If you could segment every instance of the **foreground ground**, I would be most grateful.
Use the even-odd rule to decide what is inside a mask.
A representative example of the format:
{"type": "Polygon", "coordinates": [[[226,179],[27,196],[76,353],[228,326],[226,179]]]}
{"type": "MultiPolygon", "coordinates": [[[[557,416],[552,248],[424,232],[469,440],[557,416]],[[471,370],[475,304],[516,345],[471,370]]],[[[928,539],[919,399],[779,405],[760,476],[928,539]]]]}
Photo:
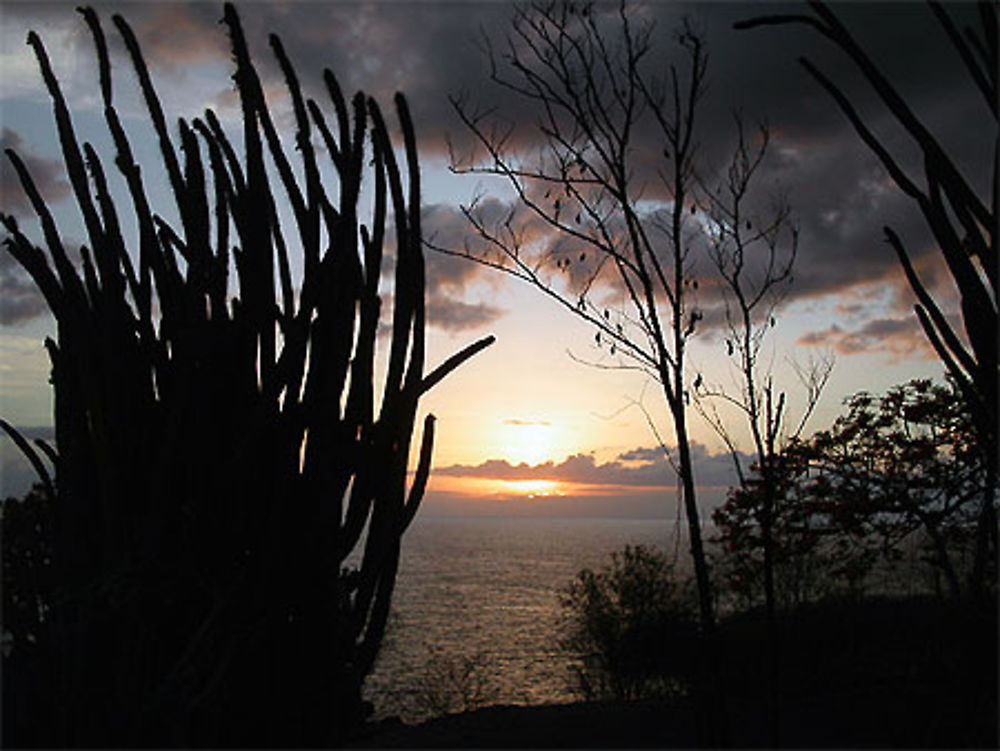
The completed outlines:
{"type": "MultiPolygon", "coordinates": [[[[804,610],[784,621],[782,629],[782,688],[780,696],[779,744],[794,748],[997,748],[997,633],[995,612],[974,612],[957,604],[922,598],[831,604],[804,610]]],[[[391,719],[366,728],[351,745],[362,748],[688,748],[714,745],[691,699],[633,702],[596,702],[534,707],[498,706],[437,718],[412,727],[391,719]]],[[[728,746],[738,748],[769,747],[764,664],[759,650],[764,638],[761,620],[750,617],[733,620],[723,627],[728,746]]]]}
{"type": "MultiPolygon", "coordinates": [[[[499,706],[438,718],[413,727],[392,720],[381,723],[350,745],[357,748],[689,748],[709,746],[699,734],[691,707],[650,702],[618,703],[609,702],[527,707],[499,706]]],[[[991,743],[983,728],[976,730],[949,723],[924,724],[918,708],[897,706],[887,709],[874,692],[859,692],[853,699],[810,697],[783,707],[780,744],[792,748],[996,748],[996,733],[991,743]]],[[[762,705],[742,700],[730,708],[730,736],[727,744],[736,748],[769,747],[762,705]]]]}

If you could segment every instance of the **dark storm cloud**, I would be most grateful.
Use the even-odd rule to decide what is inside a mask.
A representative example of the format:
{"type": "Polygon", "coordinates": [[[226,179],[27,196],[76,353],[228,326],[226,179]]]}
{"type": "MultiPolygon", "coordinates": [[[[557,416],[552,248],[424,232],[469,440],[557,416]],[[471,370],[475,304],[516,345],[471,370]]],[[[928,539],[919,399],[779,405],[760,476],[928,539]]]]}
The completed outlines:
{"type": "MultiPolygon", "coordinates": [[[[839,293],[862,282],[903,286],[894,254],[883,240],[881,226],[890,223],[905,241],[919,268],[936,252],[917,208],[895,188],[830,98],[795,60],[807,56],[846,91],[871,127],[893,148],[905,169],[921,183],[919,156],[846,56],[818,34],[802,25],[734,31],[733,22],[773,12],[810,12],[806,4],[654,3],[636,11],[656,23],[650,62],[665,72],[668,61],[679,59],[672,31],[686,13],[704,33],[710,49],[709,92],[699,116],[698,138],[706,183],[725,162],[733,144],[732,108],[741,108],[747,124],[766,118],[772,133],[771,153],[757,184],[761,198],[779,189],[788,196],[801,232],[796,278],[789,300],[839,293]]],[[[266,42],[268,32],[281,34],[307,92],[320,97],[320,70],[328,66],[338,74],[346,92],[362,87],[387,107],[397,89],[407,93],[424,155],[445,154],[445,133],[460,145],[468,140],[449,105],[448,96],[465,94],[470,105],[494,108],[503,121],[516,127],[513,143],[527,146],[538,133],[530,127],[538,108],[490,85],[479,32],[484,31],[498,52],[510,27],[511,7],[502,3],[253,3],[241,7],[243,24],[266,85],[277,92],[281,81],[266,42]]],[[[991,176],[994,131],[983,126],[984,105],[928,8],[912,3],[836,4],[835,11],[939,139],[976,189],[985,194],[991,176]]],[[[228,57],[220,7],[211,3],[183,4],[117,6],[132,21],[154,67],[170,76],[189,63],[228,57]]],[[[459,213],[442,209],[424,225],[429,238],[435,229],[444,246],[460,248],[469,234],[459,213]]],[[[476,306],[458,292],[482,277],[482,269],[451,267],[441,262],[435,270],[450,301],[476,306]]],[[[11,3],[5,21],[55,16],[56,10],[11,3]]],[[[641,130],[635,153],[644,161],[658,156],[661,143],[641,130]]],[[[975,8],[950,3],[947,8],[959,25],[974,18],[975,8]]],[[[228,79],[219,82],[220,101],[232,91],[228,79]]],[[[453,312],[470,320],[470,310],[457,305],[453,312]]],[[[705,308],[713,309],[712,297],[705,291],[705,308]]]]}
{"type": "MultiPolygon", "coordinates": [[[[881,226],[889,224],[900,233],[917,263],[927,267],[936,251],[917,207],[900,193],[858,137],[836,105],[795,60],[806,55],[845,90],[875,132],[885,139],[917,184],[922,184],[923,169],[919,156],[848,59],[821,36],[802,26],[736,31],[729,29],[733,20],[776,11],[809,12],[805,6],[709,5],[701,15],[707,26],[711,48],[710,76],[713,89],[707,101],[706,117],[723,122],[722,104],[743,106],[747,119],[767,118],[772,128],[771,156],[761,184],[781,185],[787,193],[801,232],[792,298],[837,293],[857,284],[880,281],[903,286],[895,256],[883,239],[881,226]]],[[[993,130],[969,125],[984,122],[984,105],[928,8],[910,3],[874,4],[836,4],[836,12],[909,103],[940,140],[975,187],[985,196],[990,175],[993,130]]],[[[725,130],[710,127],[705,134],[710,151],[725,152],[725,130]]],[[[973,9],[951,4],[947,9],[963,22],[973,9]]]]}
{"type": "MultiPolygon", "coordinates": [[[[348,97],[357,89],[375,97],[385,111],[391,110],[394,92],[403,91],[407,96],[424,154],[445,153],[444,132],[454,126],[447,94],[480,86],[487,69],[475,43],[480,28],[502,28],[510,10],[503,4],[434,3],[306,2],[270,3],[257,2],[238,6],[241,22],[255,62],[267,88],[276,90],[284,84],[267,39],[272,32],[281,38],[305,91],[326,107],[330,103],[322,82],[322,70],[332,69],[348,97]]],[[[97,6],[105,17],[120,11],[133,26],[152,68],[161,73],[182,73],[185,65],[213,60],[229,60],[229,45],[224,28],[218,22],[222,15],[222,3],[167,3],[163,4],[108,4],[97,6]]],[[[220,80],[218,100],[225,101],[232,86],[228,80],[220,80]]]]}
{"type": "MultiPolygon", "coordinates": [[[[591,454],[575,454],[558,463],[551,461],[535,465],[524,463],[513,465],[505,460],[493,459],[474,466],[456,465],[435,469],[436,474],[441,475],[511,481],[543,479],[599,486],[642,487],[658,487],[676,483],[677,476],[663,451],[658,448],[639,448],[620,454],[619,459],[599,464],[591,454]]],[[[725,452],[713,454],[702,444],[692,441],[691,450],[697,484],[701,486],[726,487],[737,482],[732,456],[725,452]]],[[[749,465],[748,456],[740,454],[740,460],[744,467],[749,465]]]]}
{"type": "MultiPolygon", "coordinates": [[[[218,22],[222,16],[222,5],[215,3],[184,4],[173,2],[153,4],[139,12],[135,4],[127,4],[116,9],[130,24],[141,43],[146,59],[170,71],[181,69],[185,66],[220,59],[228,59],[230,52],[229,42],[218,22]]],[[[254,15],[253,7],[248,5],[245,9],[238,7],[244,21],[254,15]]]]}
{"type": "MultiPolygon", "coordinates": [[[[871,126],[894,150],[903,165],[920,184],[922,171],[917,153],[847,57],[818,35],[803,27],[734,31],[731,24],[748,16],[783,10],[808,11],[803,5],[711,4],[685,6],[658,4],[646,9],[659,24],[654,40],[658,63],[676,50],[669,31],[686,12],[704,32],[710,45],[710,91],[700,115],[699,137],[705,180],[711,185],[713,170],[723,166],[735,140],[731,109],[740,108],[748,125],[766,119],[772,134],[771,151],[757,182],[759,205],[779,191],[788,197],[801,235],[794,284],[787,299],[837,294],[858,284],[881,282],[905,290],[895,254],[883,240],[882,225],[891,225],[902,236],[917,266],[928,267],[937,252],[918,209],[893,184],[877,159],[867,150],[833,101],[795,60],[806,55],[845,89],[871,126]]],[[[982,103],[928,9],[911,4],[838,4],[836,11],[950,153],[975,187],[985,192],[990,173],[991,137],[987,128],[969,128],[969,123],[982,122],[982,103]]],[[[705,331],[722,320],[718,297],[704,287],[705,331]]],[[[502,109],[504,120],[524,127],[534,114],[524,106],[502,109]]],[[[655,157],[660,150],[657,142],[638,142],[637,152],[655,157]]],[[[969,9],[949,7],[960,22],[969,9]]],[[[656,197],[655,183],[649,183],[646,195],[656,197]]],[[[493,90],[479,95],[489,105],[493,90]]]]}

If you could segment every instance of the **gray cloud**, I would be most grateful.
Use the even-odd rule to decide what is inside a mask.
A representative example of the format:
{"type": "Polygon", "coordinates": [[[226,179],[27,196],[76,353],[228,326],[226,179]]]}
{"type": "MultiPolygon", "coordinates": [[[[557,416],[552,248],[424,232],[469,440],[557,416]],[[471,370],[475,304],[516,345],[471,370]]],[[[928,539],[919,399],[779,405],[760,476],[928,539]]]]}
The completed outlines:
{"type": "Polygon", "coordinates": [[[658,447],[651,447],[649,448],[637,448],[621,453],[618,458],[623,461],[630,462],[656,462],[661,460],[663,456],[663,450],[658,447]]]}
{"type": "MultiPolygon", "coordinates": [[[[723,166],[734,141],[729,108],[741,107],[748,122],[766,118],[772,131],[772,148],[757,185],[762,199],[777,189],[789,195],[801,233],[796,280],[787,300],[837,294],[860,283],[882,283],[905,291],[894,253],[883,240],[881,225],[890,224],[901,234],[918,266],[928,266],[937,252],[918,209],[896,189],[875,157],[871,155],[833,102],[795,61],[798,55],[807,55],[845,88],[874,131],[884,138],[919,184],[922,170],[918,155],[844,54],[804,27],[736,32],[730,26],[738,19],[789,7],[715,3],[682,7],[654,4],[649,11],[659,17],[656,63],[672,50],[666,31],[682,12],[694,13],[710,44],[710,92],[701,115],[700,141],[703,173],[711,185],[713,169],[723,166]]],[[[996,133],[989,128],[969,128],[969,122],[983,122],[982,103],[928,9],[909,4],[871,5],[837,5],[838,13],[940,139],[975,186],[986,193],[991,169],[991,141],[996,133]]],[[[704,284],[701,303],[711,313],[702,324],[704,331],[722,319],[717,299],[704,284]]],[[[637,143],[637,172],[642,172],[642,157],[657,158],[657,143],[637,143]]],[[[958,17],[975,11],[968,8],[949,7],[958,17]]]]}
{"type": "Polygon", "coordinates": [[[901,318],[882,318],[869,320],[855,329],[846,329],[837,324],[833,324],[825,330],[810,332],[800,337],[796,342],[803,346],[828,347],[842,355],[850,355],[868,353],[884,353],[895,359],[915,356],[933,359],[936,355],[927,340],[915,316],[901,318]]]}
{"type": "Polygon", "coordinates": [[[456,332],[479,329],[495,321],[504,314],[504,310],[485,303],[468,303],[441,295],[430,297],[427,304],[427,324],[451,332],[456,332]]]}
{"type": "MultiPolygon", "coordinates": [[[[446,291],[431,289],[428,284],[425,312],[427,325],[451,333],[480,329],[503,316],[504,310],[485,302],[466,302],[453,296],[446,291]]],[[[394,298],[391,293],[383,293],[381,297],[383,314],[378,327],[378,337],[388,336],[392,333],[391,314],[391,306],[394,298]]]]}
{"type": "Polygon", "coordinates": [[[25,214],[31,211],[31,207],[22,187],[18,176],[6,153],[9,148],[15,151],[24,163],[37,189],[44,200],[54,202],[68,195],[71,188],[65,178],[65,170],[60,161],[30,153],[26,148],[20,134],[4,126],[0,132],[0,203],[0,210],[12,214],[25,214]]]}
{"type": "Polygon", "coordinates": [[[47,306],[43,296],[30,278],[17,263],[9,252],[3,251],[0,255],[0,325],[14,325],[26,322],[46,312],[47,306]]]}
{"type": "MultiPolygon", "coordinates": [[[[484,285],[487,289],[498,281],[496,274],[477,262],[428,249],[425,253],[426,282],[428,299],[427,320],[430,325],[452,332],[481,328],[499,319],[506,311],[482,299],[484,285]]],[[[421,220],[424,237],[437,246],[453,249],[467,230],[464,218],[455,207],[436,204],[423,206],[421,213],[421,220]]]]}
{"type": "MultiPolygon", "coordinates": [[[[0,132],[0,211],[16,216],[26,216],[33,211],[16,172],[6,153],[7,148],[15,151],[24,163],[43,199],[51,204],[67,196],[71,190],[65,178],[65,172],[59,161],[34,154],[27,150],[20,134],[4,126],[0,132]]],[[[42,295],[28,275],[5,249],[0,254],[0,325],[14,325],[26,322],[44,313],[48,307],[42,295]]]]}

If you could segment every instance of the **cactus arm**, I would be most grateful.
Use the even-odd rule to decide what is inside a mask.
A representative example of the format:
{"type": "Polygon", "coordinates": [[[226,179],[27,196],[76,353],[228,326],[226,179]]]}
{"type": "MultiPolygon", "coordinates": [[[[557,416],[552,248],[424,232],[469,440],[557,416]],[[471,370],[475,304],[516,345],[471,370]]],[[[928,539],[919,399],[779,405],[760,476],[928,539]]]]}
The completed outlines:
{"type": "Polygon", "coordinates": [[[100,160],[90,143],[85,143],[84,148],[86,163],[89,168],[95,188],[95,194],[105,229],[103,245],[110,246],[105,252],[95,253],[103,285],[108,288],[116,303],[122,301],[125,290],[119,270],[119,263],[123,270],[130,289],[134,295],[138,290],[138,280],[123,242],[119,221],[109,193],[105,174],[100,160]]]}
{"type": "MultiPolygon", "coordinates": [[[[43,200],[23,162],[14,150],[9,149],[5,152],[17,173],[23,189],[40,221],[43,233],[65,296],[63,303],[77,303],[85,299],[81,281],[66,253],[51,213],[43,200]]],[[[36,268],[47,267],[45,260],[41,257],[40,266],[36,264],[36,268]]],[[[58,316],[63,306],[58,309],[52,311],[58,316]]]]}
{"type": "Polygon", "coordinates": [[[428,414],[424,422],[420,454],[418,464],[405,506],[401,524],[401,533],[407,529],[415,516],[423,497],[429,475],[433,450],[435,418],[433,414],[428,414]]]}
{"type": "Polygon", "coordinates": [[[18,430],[5,420],[0,417],[0,426],[12,440],[32,466],[44,487],[49,501],[55,498],[55,489],[50,474],[38,454],[31,445],[18,430]]]}
{"type": "Polygon", "coordinates": [[[421,384],[420,393],[422,394],[427,392],[463,363],[479,352],[494,343],[496,339],[494,335],[488,335],[467,346],[440,365],[424,378],[421,384]]]}
{"type": "Polygon", "coordinates": [[[101,242],[103,232],[91,198],[83,161],[70,114],[60,87],[52,69],[46,50],[37,34],[29,31],[28,44],[33,48],[51,99],[65,165],[72,189],[82,214],[91,244],[97,247],[101,242]]]}
{"type": "Polygon", "coordinates": [[[21,232],[15,218],[12,216],[0,213],[0,221],[11,236],[4,240],[4,246],[27,271],[38,286],[57,320],[62,316],[65,305],[64,295],[57,279],[49,267],[41,250],[33,245],[21,232]]]}

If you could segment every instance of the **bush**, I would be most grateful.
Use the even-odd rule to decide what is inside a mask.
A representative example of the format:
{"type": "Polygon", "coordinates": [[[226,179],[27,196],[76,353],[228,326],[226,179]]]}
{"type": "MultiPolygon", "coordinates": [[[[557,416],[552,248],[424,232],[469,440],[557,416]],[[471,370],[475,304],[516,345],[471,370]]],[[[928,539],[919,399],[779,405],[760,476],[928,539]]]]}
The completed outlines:
{"type": "Polygon", "coordinates": [[[609,564],[597,572],[584,568],[562,593],[561,602],[564,612],[566,634],[561,645],[580,659],[573,669],[576,689],[585,699],[637,699],[686,692],[694,673],[696,641],[698,637],[696,600],[691,582],[678,580],[674,567],[664,554],[644,546],[626,546],[622,551],[613,553],[609,564]]]}
{"type": "Polygon", "coordinates": [[[488,670],[489,658],[485,652],[479,651],[469,654],[446,651],[438,647],[428,646],[429,656],[411,698],[410,705],[413,714],[422,718],[435,717],[478,709],[485,704],[490,678],[488,670]]]}

